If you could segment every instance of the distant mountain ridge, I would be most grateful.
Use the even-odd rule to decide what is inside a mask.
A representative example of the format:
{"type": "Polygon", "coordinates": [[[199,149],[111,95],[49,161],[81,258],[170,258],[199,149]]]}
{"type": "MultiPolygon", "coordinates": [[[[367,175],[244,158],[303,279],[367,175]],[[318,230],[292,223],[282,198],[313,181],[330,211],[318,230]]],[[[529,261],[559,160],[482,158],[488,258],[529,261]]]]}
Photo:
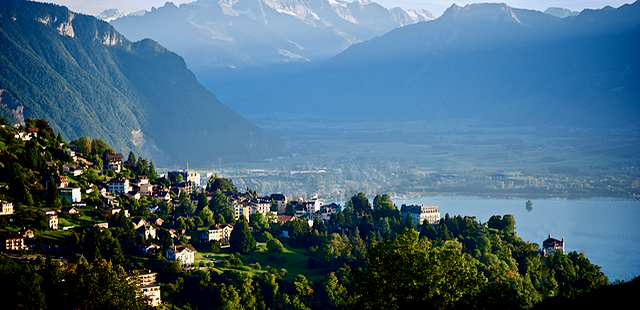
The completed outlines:
{"type": "Polygon", "coordinates": [[[473,118],[487,121],[524,124],[567,124],[584,126],[617,125],[640,122],[640,91],[637,86],[640,79],[640,13],[638,2],[615,9],[608,7],[598,10],[585,10],[578,16],[560,18],[536,11],[511,8],[504,4],[475,4],[462,7],[453,5],[438,19],[396,29],[383,36],[355,45],[323,64],[286,79],[270,88],[238,99],[230,105],[250,118],[285,114],[349,120],[425,120],[459,118],[473,118]],[[259,107],[250,103],[260,102],[259,107]]]}
{"type": "Polygon", "coordinates": [[[374,2],[368,1],[347,2],[338,0],[221,0],[217,1],[199,0],[177,6],[170,2],[141,16],[128,16],[115,19],[111,23],[120,33],[133,40],[152,38],[168,48],[185,56],[190,67],[202,66],[215,67],[247,67],[260,66],[273,62],[312,61],[323,60],[340,52],[352,44],[370,39],[402,26],[432,19],[431,13],[423,10],[406,10],[399,8],[389,10],[374,2]]]}
{"type": "Polygon", "coordinates": [[[572,11],[568,9],[557,7],[549,7],[543,12],[546,14],[552,15],[561,18],[563,18],[571,16],[575,16],[579,15],[580,12],[574,11],[572,11]]]}
{"type": "Polygon", "coordinates": [[[122,34],[133,41],[150,38],[182,56],[203,85],[222,98],[261,86],[329,59],[353,44],[371,39],[398,27],[432,19],[431,13],[421,10],[387,9],[374,2],[364,1],[347,2],[338,0],[198,0],[177,6],[170,2],[159,8],[155,8],[141,16],[128,16],[112,20],[111,24],[122,34]]]}
{"type": "Polygon", "coordinates": [[[69,140],[84,136],[103,139],[117,150],[123,152],[129,150],[150,155],[158,164],[174,164],[176,160],[190,162],[194,166],[216,161],[221,157],[224,161],[259,159],[281,152],[284,147],[283,139],[266,133],[219,102],[214,95],[201,86],[180,57],[149,39],[133,43],[128,40],[107,23],[88,16],[71,12],[65,7],[21,0],[3,0],[0,4],[0,114],[11,124],[28,117],[46,119],[54,130],[61,131],[65,139],[69,140]]]}

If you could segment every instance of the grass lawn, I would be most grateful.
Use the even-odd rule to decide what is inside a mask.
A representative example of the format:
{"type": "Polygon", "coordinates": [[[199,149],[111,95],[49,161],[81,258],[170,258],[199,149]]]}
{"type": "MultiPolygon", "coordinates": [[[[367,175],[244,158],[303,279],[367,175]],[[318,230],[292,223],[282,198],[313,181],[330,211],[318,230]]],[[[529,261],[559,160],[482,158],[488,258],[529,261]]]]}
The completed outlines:
{"type": "MultiPolygon", "coordinates": [[[[218,264],[214,265],[216,269],[221,271],[230,270],[234,270],[253,275],[257,273],[265,272],[271,268],[278,270],[283,269],[288,270],[284,278],[290,280],[294,279],[296,275],[303,274],[309,281],[313,281],[317,279],[323,279],[329,271],[324,269],[308,269],[308,261],[311,256],[306,254],[307,250],[292,248],[283,242],[284,250],[282,254],[286,257],[286,262],[282,264],[274,264],[267,259],[273,255],[266,251],[266,245],[262,244],[258,247],[257,251],[252,253],[243,254],[241,259],[243,263],[243,267],[235,267],[223,268],[218,264]],[[254,269],[250,264],[260,263],[260,270],[254,269]]],[[[209,261],[207,257],[214,259],[226,259],[231,253],[228,248],[222,249],[220,253],[197,252],[195,258],[196,262],[201,261],[209,261]]]]}
{"type": "Polygon", "coordinates": [[[51,246],[58,245],[67,245],[72,232],[71,230],[64,231],[62,230],[57,230],[55,231],[42,231],[41,233],[42,235],[42,239],[43,243],[51,246]]]}
{"type": "Polygon", "coordinates": [[[98,222],[96,221],[90,217],[86,216],[81,216],[81,217],[77,219],[73,218],[68,218],[60,217],[59,220],[59,226],[62,227],[69,226],[80,227],[93,226],[93,225],[98,222]]]}

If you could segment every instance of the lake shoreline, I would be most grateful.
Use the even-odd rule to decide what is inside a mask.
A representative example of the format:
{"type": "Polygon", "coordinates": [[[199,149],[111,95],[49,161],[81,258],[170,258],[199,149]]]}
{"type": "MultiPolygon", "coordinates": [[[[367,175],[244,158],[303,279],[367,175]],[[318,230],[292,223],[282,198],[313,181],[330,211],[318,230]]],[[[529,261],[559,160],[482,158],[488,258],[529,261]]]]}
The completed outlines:
{"type": "Polygon", "coordinates": [[[399,207],[403,204],[420,203],[427,205],[438,205],[443,218],[447,213],[451,216],[475,216],[481,222],[487,222],[492,215],[512,214],[516,219],[516,234],[525,241],[541,244],[550,235],[555,239],[565,238],[565,248],[567,252],[574,251],[585,254],[592,263],[599,265],[612,282],[616,279],[629,280],[640,274],[640,231],[636,228],[640,215],[640,201],[614,197],[597,197],[586,199],[570,199],[555,197],[546,199],[515,197],[507,198],[454,195],[440,195],[406,199],[393,199],[394,203],[399,207]],[[526,210],[526,202],[529,198],[533,203],[531,211],[526,210]]]}

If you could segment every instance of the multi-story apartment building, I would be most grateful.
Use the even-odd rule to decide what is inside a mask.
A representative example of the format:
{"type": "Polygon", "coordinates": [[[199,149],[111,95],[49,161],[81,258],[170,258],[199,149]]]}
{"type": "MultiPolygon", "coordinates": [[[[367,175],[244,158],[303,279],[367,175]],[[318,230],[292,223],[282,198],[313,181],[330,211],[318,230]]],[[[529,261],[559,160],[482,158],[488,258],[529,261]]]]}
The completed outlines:
{"type": "Polygon", "coordinates": [[[233,230],[234,226],[233,224],[217,224],[210,227],[209,229],[200,231],[199,234],[199,239],[203,242],[207,242],[213,240],[221,241],[226,241],[229,239],[230,235],[233,230]]]}
{"type": "Polygon", "coordinates": [[[116,177],[109,180],[108,185],[108,191],[115,194],[123,194],[131,192],[132,190],[130,183],[130,182],[127,178],[121,177],[116,177]]]}
{"type": "Polygon", "coordinates": [[[409,213],[411,216],[413,221],[416,225],[420,225],[426,220],[431,224],[439,223],[440,217],[440,212],[438,206],[432,205],[426,206],[422,204],[408,204],[410,205],[403,204],[401,208],[401,213],[402,219],[406,218],[409,213]]]}
{"type": "Polygon", "coordinates": [[[1,200],[0,201],[0,215],[10,215],[14,213],[14,208],[12,203],[7,201],[1,200]]]}

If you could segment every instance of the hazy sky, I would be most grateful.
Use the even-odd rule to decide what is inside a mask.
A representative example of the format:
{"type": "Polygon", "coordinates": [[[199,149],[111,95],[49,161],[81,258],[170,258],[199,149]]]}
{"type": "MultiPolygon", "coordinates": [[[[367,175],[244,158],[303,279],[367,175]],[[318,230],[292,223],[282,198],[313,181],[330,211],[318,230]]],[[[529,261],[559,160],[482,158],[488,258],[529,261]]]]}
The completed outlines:
{"type": "MultiPolygon", "coordinates": [[[[376,0],[376,2],[389,8],[400,6],[399,7],[414,9],[425,9],[431,12],[436,16],[441,15],[443,11],[454,3],[462,6],[469,3],[488,2],[503,2],[513,7],[534,9],[542,11],[549,7],[561,7],[570,9],[575,11],[579,11],[585,8],[599,8],[609,5],[613,7],[618,7],[625,3],[631,3],[634,1],[616,0],[516,0],[494,1],[463,1],[441,0],[376,0]]],[[[51,2],[67,6],[73,11],[94,15],[99,13],[106,9],[112,8],[116,8],[123,12],[128,13],[145,9],[149,9],[153,6],[158,7],[163,6],[166,0],[47,0],[40,2],[51,2]]],[[[177,5],[188,2],[192,2],[195,0],[176,0],[172,1],[177,5]]],[[[346,0],[350,2],[353,0],[346,0]]]]}

